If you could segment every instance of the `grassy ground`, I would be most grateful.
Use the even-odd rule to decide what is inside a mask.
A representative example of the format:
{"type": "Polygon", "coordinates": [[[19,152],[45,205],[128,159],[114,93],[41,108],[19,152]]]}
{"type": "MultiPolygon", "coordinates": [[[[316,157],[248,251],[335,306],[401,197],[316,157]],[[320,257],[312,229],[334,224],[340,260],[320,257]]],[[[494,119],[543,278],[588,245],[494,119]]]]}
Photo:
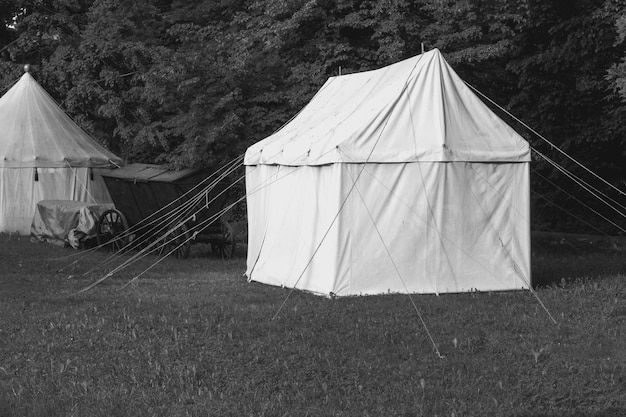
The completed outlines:
{"type": "Polygon", "coordinates": [[[544,284],[536,293],[559,323],[555,326],[534,296],[527,292],[413,297],[444,358],[437,356],[407,296],[360,297],[330,300],[294,291],[276,320],[270,320],[286,297],[287,290],[250,283],[243,278],[244,258],[227,261],[196,257],[183,261],[169,258],[128,287],[121,288],[135,274],[147,267],[154,257],[80,295],[73,294],[101,276],[102,272],[81,275],[107,257],[104,253],[81,254],[80,262],[71,265],[75,251],[0,235],[0,416],[463,416],[626,416],[626,262],[623,250],[554,250],[553,241],[537,244],[532,273],[544,284]]]}

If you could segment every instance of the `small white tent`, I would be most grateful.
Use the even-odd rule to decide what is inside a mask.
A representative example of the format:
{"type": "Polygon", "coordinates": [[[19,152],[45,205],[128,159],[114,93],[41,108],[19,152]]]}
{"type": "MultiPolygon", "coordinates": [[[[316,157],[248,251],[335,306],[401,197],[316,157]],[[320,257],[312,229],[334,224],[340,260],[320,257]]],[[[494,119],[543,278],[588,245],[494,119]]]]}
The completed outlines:
{"type": "Polygon", "coordinates": [[[380,294],[389,292],[432,293],[521,289],[530,287],[529,174],[530,152],[528,143],[484,105],[449,66],[437,49],[378,70],[330,78],[305,108],[278,132],[248,148],[245,158],[249,230],[247,275],[250,280],[330,295],[380,294]]]}
{"type": "Polygon", "coordinates": [[[0,99],[0,231],[29,235],[37,201],[50,199],[84,201],[95,203],[110,203],[111,199],[98,170],[111,168],[116,164],[121,164],[121,159],[100,145],[77,125],[56,103],[27,71],[0,99]]]}

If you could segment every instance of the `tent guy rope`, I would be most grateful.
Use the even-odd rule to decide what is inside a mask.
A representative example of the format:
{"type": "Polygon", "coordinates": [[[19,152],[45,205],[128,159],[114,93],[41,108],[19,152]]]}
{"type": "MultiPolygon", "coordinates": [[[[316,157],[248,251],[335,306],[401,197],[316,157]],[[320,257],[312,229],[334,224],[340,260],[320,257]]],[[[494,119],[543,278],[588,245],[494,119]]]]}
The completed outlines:
{"type": "MultiPolygon", "coordinates": [[[[356,177],[352,177],[350,188],[335,214],[334,218],[330,221],[330,225],[326,228],[324,233],[320,240],[316,243],[315,248],[299,276],[296,278],[295,285],[291,286],[290,290],[286,297],[272,318],[272,320],[276,319],[285,305],[298,284],[311,264],[311,263],[318,253],[322,245],[327,238],[330,231],[333,227],[338,217],[344,208],[351,195],[354,195],[353,191],[356,189],[357,192],[363,201],[363,196],[360,189],[358,189],[357,184],[362,174],[366,171],[366,167],[370,161],[370,160],[375,148],[376,148],[384,130],[385,130],[390,119],[391,111],[387,111],[384,115],[385,118],[382,129],[378,133],[378,137],[371,148],[365,160],[356,177]]],[[[379,236],[382,241],[388,256],[393,264],[397,274],[400,274],[398,266],[393,258],[391,257],[390,250],[382,238],[382,234],[379,227],[372,217],[372,213],[369,207],[366,204],[366,209],[371,221],[374,225],[379,236]]],[[[281,176],[277,174],[264,180],[268,182],[262,185],[260,188],[264,189],[273,183],[298,170],[303,166],[296,163],[291,166],[291,167],[296,169],[287,170],[286,174],[281,177],[281,176]]],[[[271,138],[267,143],[271,144],[275,142],[283,146],[283,149],[277,149],[277,154],[281,152],[291,141],[283,142],[284,143],[278,142],[279,137],[271,138]]],[[[430,333],[426,327],[425,323],[420,314],[419,310],[410,295],[414,308],[417,312],[427,332],[430,337],[430,333]]],[[[555,321],[554,319],[541,300],[538,298],[536,292],[534,294],[538,301],[546,311],[552,320],[555,321]]],[[[145,270],[140,274],[134,277],[127,285],[131,283],[150,269],[157,263],[163,260],[159,260],[149,268],[145,270]]],[[[524,273],[516,262],[513,262],[516,270],[522,277],[526,277],[524,273]]],[[[260,257],[261,252],[268,244],[264,237],[261,242],[261,250],[258,252],[260,257]]],[[[174,219],[178,223],[184,223],[184,221],[186,214],[183,215],[174,219]]],[[[435,223],[435,226],[428,226],[436,229],[441,239],[445,239],[445,238],[435,223]]],[[[408,83],[408,77],[402,89],[402,97],[404,97],[408,83]]],[[[289,120],[293,120],[307,108],[308,104],[294,116],[289,120]]],[[[251,273],[255,272],[258,262],[258,257],[251,269],[251,273]]],[[[310,143],[309,150],[321,139],[318,139],[310,143]]],[[[254,172],[251,170],[246,172],[246,174],[237,180],[237,182],[246,177],[250,172],[254,172]]],[[[401,275],[400,278],[407,292],[408,292],[408,288],[401,275]]],[[[277,131],[282,131],[289,122],[287,122],[277,131]]],[[[317,91],[316,96],[317,96],[323,92],[324,88],[317,91]]],[[[272,155],[265,157],[265,160],[272,160],[272,155]]],[[[254,195],[254,191],[249,190],[248,196],[254,195]]],[[[237,202],[242,201],[247,197],[243,195],[237,202]]],[[[530,219],[524,217],[524,221],[530,224],[530,219]]],[[[337,153],[340,154],[339,146],[336,146],[337,153]]],[[[263,147],[258,150],[259,155],[263,151],[263,147]]],[[[411,71],[412,72],[416,69],[417,63],[416,63],[411,71]]],[[[331,149],[326,152],[329,153],[335,151],[335,149],[331,149]]],[[[476,91],[472,86],[466,83],[471,89],[476,91]]],[[[412,125],[414,133],[416,133],[416,128],[412,125]]],[[[431,337],[433,343],[437,352],[438,350],[431,337]]],[[[502,242],[502,238],[498,235],[499,240],[502,242]]],[[[283,172],[277,169],[276,173],[283,172]]],[[[345,157],[343,163],[347,163],[345,157]]],[[[203,196],[201,194],[199,198],[200,200],[203,196]]],[[[530,284],[528,281],[527,284],[530,288],[530,284]]],[[[411,109],[410,113],[413,113],[413,109],[411,109]]],[[[251,274],[248,278],[252,279],[251,274]]],[[[479,197],[474,196],[476,200],[479,197]]],[[[169,252],[175,252],[175,249],[169,252]]],[[[479,91],[478,93],[482,96],[483,96],[479,91]]],[[[512,114],[511,117],[516,118],[512,114]]],[[[444,152],[446,149],[444,144],[444,146],[444,152]]],[[[459,252],[463,252],[462,248],[459,252]]],[[[447,263],[451,263],[449,259],[447,263]]],[[[530,127],[529,129],[534,132],[530,127]]],[[[411,104],[409,101],[409,107],[411,104]]],[[[410,122],[413,122],[412,118],[410,122]]],[[[513,204],[510,201],[509,204],[513,204]]],[[[106,277],[102,278],[106,280],[106,277]]],[[[532,287],[530,291],[533,291],[532,287]]],[[[553,146],[555,145],[549,143],[553,146]]],[[[432,213],[432,206],[431,211],[432,213]]]]}
{"type": "Polygon", "coordinates": [[[405,281],[398,267],[388,246],[385,241],[379,228],[360,190],[356,184],[356,180],[353,179],[357,193],[367,212],[371,222],[376,231],[378,237],[385,250],[388,258],[391,262],[394,268],[395,272],[402,284],[405,290],[413,308],[421,323],[439,359],[444,359],[444,357],[441,353],[423,317],[423,316],[407,286],[405,281]]]}
{"type": "MultiPolygon", "coordinates": [[[[239,167],[243,157],[239,156],[224,165],[183,194],[177,199],[172,201],[140,221],[138,224],[134,225],[114,239],[113,242],[129,238],[139,231],[149,228],[149,232],[144,235],[152,239],[160,231],[169,219],[173,217],[197,203],[206,193],[211,191],[221,180],[226,178],[239,167]],[[177,202],[187,198],[191,193],[193,196],[179,206],[175,206],[177,202]],[[200,191],[196,189],[203,187],[200,191]],[[173,205],[174,209],[170,209],[173,205]]],[[[82,275],[86,275],[94,270],[107,264],[111,261],[120,256],[120,252],[114,252],[108,258],[82,275]]],[[[124,247],[125,250],[130,250],[139,246],[147,240],[145,237],[141,240],[134,240],[124,247]]],[[[104,243],[93,248],[87,249],[85,253],[91,252],[96,250],[103,249],[107,243],[104,243]]],[[[81,251],[64,258],[82,257],[81,251]]]]}
{"type": "Polygon", "coordinates": [[[599,180],[623,196],[626,196],[626,192],[623,191],[591,170],[574,158],[568,154],[535,130],[520,119],[501,106],[470,84],[465,82],[466,85],[490,103],[499,109],[519,123],[539,138],[551,146],[551,148],[556,150],[568,159],[599,180]]]}
{"type": "MultiPolygon", "coordinates": [[[[382,136],[382,133],[385,129],[390,119],[391,112],[388,112],[381,130],[380,131],[377,139],[374,143],[365,162],[361,167],[356,177],[352,179],[350,188],[332,220],[314,250],[306,264],[285,298],[272,318],[272,321],[276,319],[285,305],[314,259],[345,206],[355,189],[360,196],[357,184],[382,136]]],[[[406,290],[412,305],[437,355],[441,359],[445,358],[441,354],[423,317],[407,288],[405,283],[378,229],[367,205],[365,205],[371,220],[378,233],[389,258],[394,266],[399,277],[406,290]]],[[[419,61],[418,59],[409,74],[402,90],[401,95],[405,94],[408,87],[408,82],[410,75],[416,68],[419,61]]]]}
{"type": "MultiPolygon", "coordinates": [[[[549,179],[544,176],[539,172],[535,172],[535,175],[537,175],[552,186],[578,203],[604,220],[608,223],[614,226],[621,231],[626,232],[622,227],[605,216],[597,210],[593,208],[559,186],[549,179]]],[[[590,223],[584,220],[580,217],[562,208],[546,198],[541,194],[541,198],[545,200],[559,208],[567,213],[572,217],[599,233],[608,237],[612,237],[609,234],[601,230],[590,223]]],[[[539,195],[538,193],[535,194],[539,195]]]]}

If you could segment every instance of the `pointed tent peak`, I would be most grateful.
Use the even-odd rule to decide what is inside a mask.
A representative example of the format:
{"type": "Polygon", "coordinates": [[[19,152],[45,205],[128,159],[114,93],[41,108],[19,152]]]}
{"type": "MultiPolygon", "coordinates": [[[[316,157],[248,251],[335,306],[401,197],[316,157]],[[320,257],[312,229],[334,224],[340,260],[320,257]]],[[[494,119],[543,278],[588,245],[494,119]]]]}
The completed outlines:
{"type": "MultiPolygon", "coordinates": [[[[37,87],[43,89],[40,85],[35,79],[30,72],[25,71],[20,77],[14,85],[12,89],[19,84],[36,84],[37,87]]],[[[9,93],[12,90],[9,90],[5,95],[9,93]]],[[[0,99],[1,100],[4,96],[0,99]]]]}
{"type": "Polygon", "coordinates": [[[370,77],[387,73],[400,73],[404,74],[405,78],[394,80],[397,81],[404,81],[414,73],[411,70],[417,69],[418,64],[422,61],[435,59],[443,61],[447,63],[439,49],[433,47],[433,49],[382,67],[354,73],[350,73],[329,77],[329,80],[340,78],[353,78],[358,77],[363,78],[370,77]]]}
{"type": "Polygon", "coordinates": [[[442,57],[444,56],[438,48],[434,48],[429,51],[425,52],[422,53],[424,54],[433,53],[431,54],[436,55],[442,57]]]}
{"type": "Polygon", "coordinates": [[[23,68],[23,72],[22,74],[13,85],[0,99],[0,100],[4,100],[4,97],[8,95],[12,90],[15,90],[14,93],[20,91],[24,89],[38,88],[45,92],[45,94],[48,94],[42,86],[38,82],[33,75],[31,71],[32,67],[28,64],[25,64],[23,68]],[[16,87],[19,85],[23,85],[23,87],[16,87]],[[35,84],[35,87],[30,86],[35,84]]]}
{"type": "Polygon", "coordinates": [[[245,164],[317,165],[345,162],[376,162],[380,163],[428,161],[523,162],[531,161],[528,143],[484,104],[446,62],[441,52],[436,48],[424,53],[376,70],[331,77],[293,120],[274,134],[250,147],[246,153],[245,164]]]}
{"type": "Polygon", "coordinates": [[[29,72],[25,72],[22,76],[0,99],[0,160],[0,167],[16,167],[20,168],[33,167],[110,167],[112,163],[121,164],[121,159],[107,150],[76,124],[33,77],[29,72]]]}

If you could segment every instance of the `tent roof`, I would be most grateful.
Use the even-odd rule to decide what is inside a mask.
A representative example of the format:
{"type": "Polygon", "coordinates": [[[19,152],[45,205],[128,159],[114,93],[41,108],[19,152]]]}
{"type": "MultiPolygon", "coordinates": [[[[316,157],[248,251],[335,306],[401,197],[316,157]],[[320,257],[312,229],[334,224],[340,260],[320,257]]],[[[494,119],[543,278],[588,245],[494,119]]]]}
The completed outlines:
{"type": "Polygon", "coordinates": [[[289,123],[272,135],[248,148],[244,164],[317,165],[341,162],[361,162],[470,161],[522,162],[530,161],[529,145],[525,140],[495,114],[476,96],[447,63],[440,52],[436,49],[381,69],[329,78],[313,98],[289,123]]]}
{"type": "Polygon", "coordinates": [[[121,163],[121,159],[101,146],[75,123],[68,115],[64,113],[53,99],[33,78],[29,73],[25,73],[15,85],[0,98],[0,167],[26,168],[31,167],[106,167],[121,163]]]}
{"type": "Polygon", "coordinates": [[[134,163],[109,172],[102,173],[102,177],[112,178],[134,182],[159,182],[174,183],[179,182],[193,175],[198,174],[201,170],[188,168],[179,170],[172,170],[163,165],[134,163]]]}

